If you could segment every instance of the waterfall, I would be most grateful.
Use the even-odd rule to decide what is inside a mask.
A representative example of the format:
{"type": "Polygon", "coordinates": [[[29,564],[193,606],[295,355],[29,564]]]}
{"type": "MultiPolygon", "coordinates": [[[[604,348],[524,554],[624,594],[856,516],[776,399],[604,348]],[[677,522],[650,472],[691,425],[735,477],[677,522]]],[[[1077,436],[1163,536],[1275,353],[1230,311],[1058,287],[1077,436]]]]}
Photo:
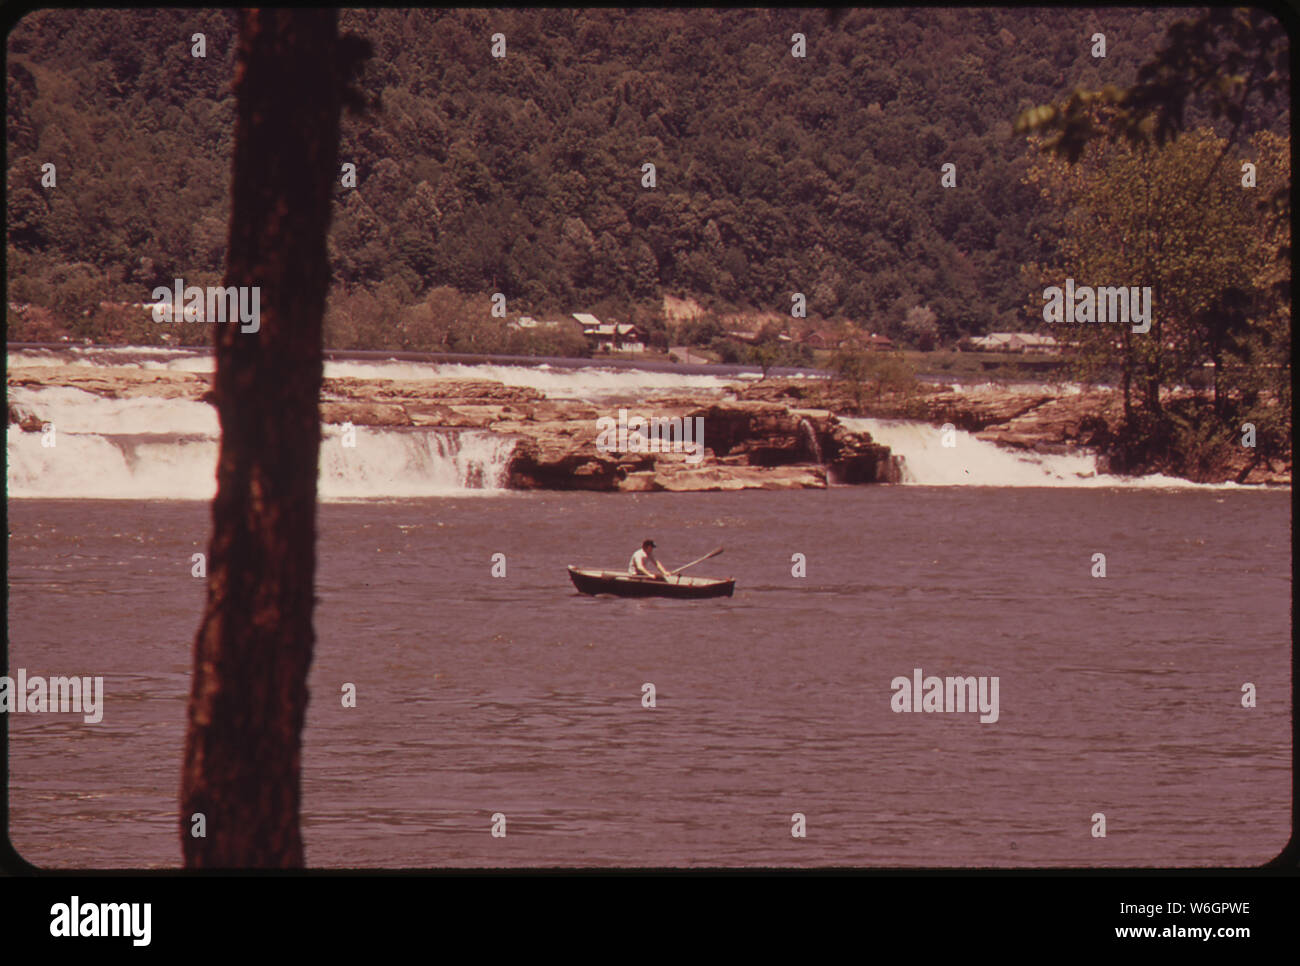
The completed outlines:
{"type": "Polygon", "coordinates": [[[1106,475],[1098,472],[1095,455],[1082,451],[1071,454],[1048,454],[1005,448],[978,438],[965,431],[955,430],[946,439],[955,445],[946,446],[943,430],[927,423],[910,421],[841,417],[840,421],[848,429],[869,434],[874,441],[890,448],[901,472],[900,483],[933,486],[1066,487],[1192,487],[1197,485],[1184,480],[1160,475],[1135,478],[1106,475]]]}
{"type": "Polygon", "coordinates": [[[824,459],[822,449],[819,442],[816,431],[807,418],[800,418],[799,426],[804,431],[809,443],[809,447],[818,465],[824,465],[824,459]]]}
{"type": "MultiPolygon", "coordinates": [[[[65,498],[209,500],[214,496],[219,430],[215,412],[210,405],[185,400],[156,398],[108,399],[75,389],[11,387],[10,400],[18,414],[30,413],[54,427],[53,446],[44,445],[42,432],[25,432],[15,423],[7,428],[7,482],[9,498],[65,498]]],[[[345,446],[339,426],[324,426],[320,455],[318,489],[321,500],[384,499],[503,491],[515,440],[478,429],[404,429],[356,427],[355,446],[345,446]]]]}
{"type": "Polygon", "coordinates": [[[322,444],[320,483],[323,496],[334,498],[415,497],[463,491],[504,490],[509,460],[514,450],[514,440],[485,430],[425,430],[356,428],[356,446],[344,447],[340,427],[328,426],[322,444]]]}

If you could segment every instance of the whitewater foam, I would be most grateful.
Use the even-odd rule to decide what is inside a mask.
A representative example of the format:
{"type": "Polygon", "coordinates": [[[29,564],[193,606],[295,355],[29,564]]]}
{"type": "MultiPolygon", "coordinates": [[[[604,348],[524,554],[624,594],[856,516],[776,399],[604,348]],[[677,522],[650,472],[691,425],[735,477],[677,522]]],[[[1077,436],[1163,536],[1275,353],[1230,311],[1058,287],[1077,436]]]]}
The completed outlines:
{"type": "MultiPolygon", "coordinates": [[[[7,435],[7,481],[9,498],[151,499],[210,500],[215,494],[219,439],[214,435],[182,435],[175,433],[81,433],[58,428],[55,447],[42,446],[40,433],[25,432],[10,424],[7,435]]],[[[342,447],[340,427],[329,426],[322,440],[318,481],[318,496],[325,501],[503,493],[515,440],[482,430],[398,430],[357,427],[356,447],[342,447]]]]}
{"type": "Polygon", "coordinates": [[[894,455],[901,458],[903,484],[930,486],[1065,487],[1177,488],[1237,488],[1235,484],[1200,484],[1159,474],[1137,477],[1127,477],[1098,473],[1095,453],[1083,452],[1068,454],[1047,454],[1005,448],[960,430],[954,431],[956,446],[944,447],[942,429],[926,423],[910,421],[841,417],[841,423],[853,431],[866,432],[877,442],[889,447],[894,455]]]}
{"type": "MultiPolygon", "coordinates": [[[[8,399],[20,415],[32,414],[57,426],[57,449],[41,448],[39,434],[8,428],[10,497],[51,497],[209,499],[213,494],[219,424],[213,406],[188,400],[147,397],[108,399],[70,387],[11,387],[8,399]]],[[[363,499],[495,492],[502,489],[514,442],[486,431],[360,429],[357,449],[341,448],[337,427],[325,427],[319,491],[322,499],[363,499]]],[[[955,448],[944,447],[938,427],[910,421],[843,418],[846,427],[866,432],[901,458],[904,484],[937,486],[1190,488],[1202,485],[1158,474],[1135,478],[1101,474],[1092,453],[1053,455],[1004,448],[957,430],[955,448]]],[[[492,365],[390,361],[325,363],[326,378],[493,381],[541,390],[547,397],[608,403],[676,390],[720,394],[736,377],[617,368],[492,365]]],[[[72,347],[55,350],[15,350],[9,353],[10,368],[64,364],[211,372],[212,358],[194,349],[72,347]]],[[[1012,388],[1078,392],[1078,387],[1024,383],[1012,388]]],[[[958,391],[972,393],[1007,389],[989,384],[953,385],[958,391]]]]}
{"type": "Polygon", "coordinates": [[[396,430],[356,427],[356,447],[344,447],[341,442],[342,428],[328,425],[322,444],[319,485],[323,499],[350,499],[423,497],[475,491],[500,491],[505,488],[509,460],[515,447],[514,439],[484,430],[396,430]]]}
{"type": "Polygon", "coordinates": [[[43,422],[54,423],[59,434],[194,434],[218,436],[219,422],[215,408],[208,404],[184,399],[169,399],[145,396],[120,399],[105,398],[76,388],[59,386],[36,389],[25,386],[9,387],[9,400],[20,412],[36,414],[43,422]]]}
{"type": "MultiPolygon", "coordinates": [[[[508,365],[417,362],[393,360],[375,361],[339,360],[324,363],[324,378],[332,379],[348,378],[370,380],[423,381],[435,380],[494,381],[509,386],[539,389],[547,398],[610,401],[620,398],[640,398],[649,393],[683,391],[721,394],[729,383],[759,378],[756,373],[721,376],[596,366],[573,368],[538,365],[508,365]]],[[[43,366],[111,367],[205,373],[214,372],[214,358],[197,350],[168,349],[152,347],[81,347],[55,350],[13,350],[8,355],[10,369],[43,366]]]]}

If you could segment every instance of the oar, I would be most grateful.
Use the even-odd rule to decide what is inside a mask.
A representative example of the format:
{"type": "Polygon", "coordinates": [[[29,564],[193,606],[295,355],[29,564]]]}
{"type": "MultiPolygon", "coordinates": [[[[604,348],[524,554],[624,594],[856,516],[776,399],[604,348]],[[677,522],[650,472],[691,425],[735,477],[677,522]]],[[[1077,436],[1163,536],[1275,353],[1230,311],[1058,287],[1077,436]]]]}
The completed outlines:
{"type": "Polygon", "coordinates": [[[719,547],[702,557],[670,572],[670,575],[676,575],[686,569],[720,554],[723,552],[723,548],[719,547]]]}

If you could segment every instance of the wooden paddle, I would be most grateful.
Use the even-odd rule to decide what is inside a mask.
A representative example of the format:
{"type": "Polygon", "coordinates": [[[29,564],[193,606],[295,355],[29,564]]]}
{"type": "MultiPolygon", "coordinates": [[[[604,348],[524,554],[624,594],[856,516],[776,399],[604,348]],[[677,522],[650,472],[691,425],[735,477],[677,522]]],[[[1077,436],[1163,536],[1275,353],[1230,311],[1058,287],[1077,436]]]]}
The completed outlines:
{"type": "Polygon", "coordinates": [[[719,547],[712,551],[708,554],[698,559],[669,572],[672,575],[676,575],[686,569],[720,554],[723,552],[723,548],[719,547]]]}

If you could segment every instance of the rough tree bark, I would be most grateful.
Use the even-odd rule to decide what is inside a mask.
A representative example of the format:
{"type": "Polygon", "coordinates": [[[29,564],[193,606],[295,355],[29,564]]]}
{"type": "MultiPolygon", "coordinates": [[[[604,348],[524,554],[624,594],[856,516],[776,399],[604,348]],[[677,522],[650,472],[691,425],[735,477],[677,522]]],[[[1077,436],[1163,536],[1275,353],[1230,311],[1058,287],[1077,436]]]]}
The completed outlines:
{"type": "Polygon", "coordinates": [[[301,734],[308,697],[306,681],[312,655],[316,490],[320,435],[318,405],[322,373],[322,320],[329,276],[325,243],[337,162],[342,81],[336,11],[242,10],[235,84],[237,103],[231,215],[225,285],[260,287],[260,328],[254,334],[233,323],[217,324],[214,394],[222,432],[208,561],[208,597],[194,645],[194,663],[181,789],[180,835],[186,867],[298,867],[305,860],[299,823],[301,734]],[[194,814],[204,815],[206,837],[192,836],[194,814]]]}

